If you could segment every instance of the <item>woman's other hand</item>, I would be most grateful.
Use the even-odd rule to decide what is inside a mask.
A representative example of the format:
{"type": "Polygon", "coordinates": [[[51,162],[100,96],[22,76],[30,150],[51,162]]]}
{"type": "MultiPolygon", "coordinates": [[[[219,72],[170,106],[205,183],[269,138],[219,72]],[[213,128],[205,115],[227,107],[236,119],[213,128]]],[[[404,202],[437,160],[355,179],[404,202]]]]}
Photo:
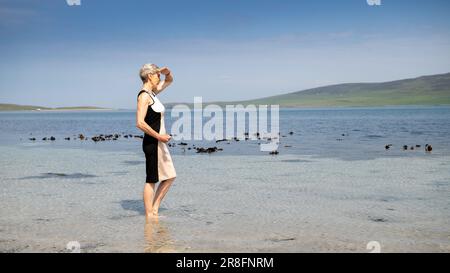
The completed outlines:
{"type": "Polygon", "coordinates": [[[158,139],[160,141],[166,143],[170,141],[171,137],[170,135],[164,134],[165,135],[160,135],[158,139]]]}

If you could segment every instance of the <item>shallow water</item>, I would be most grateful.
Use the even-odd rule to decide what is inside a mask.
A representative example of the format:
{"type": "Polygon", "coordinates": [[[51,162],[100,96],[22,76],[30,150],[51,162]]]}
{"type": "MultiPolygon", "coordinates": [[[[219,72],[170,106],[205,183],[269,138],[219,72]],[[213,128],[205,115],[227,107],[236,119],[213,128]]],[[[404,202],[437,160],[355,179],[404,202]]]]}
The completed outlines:
{"type": "MultiPolygon", "coordinates": [[[[100,143],[59,140],[64,136],[90,128],[91,132],[116,133],[104,124],[97,128],[93,124],[102,124],[124,119],[122,115],[103,113],[97,122],[92,116],[96,113],[82,113],[94,121],[74,122],[90,126],[68,130],[55,125],[55,132],[38,126],[26,130],[22,127],[33,123],[32,114],[5,115],[0,112],[2,129],[0,148],[1,197],[0,202],[0,252],[67,252],[67,242],[79,241],[82,252],[208,252],[368,252],[366,246],[369,241],[379,241],[382,252],[450,252],[450,246],[450,160],[448,140],[442,136],[448,133],[448,109],[439,109],[428,114],[407,110],[404,123],[415,128],[408,132],[377,131],[377,124],[388,123],[387,128],[394,128],[400,119],[397,111],[381,114],[372,109],[354,110],[337,110],[329,119],[321,112],[334,110],[305,110],[299,113],[309,116],[313,138],[303,129],[281,126],[284,132],[294,131],[294,135],[285,137],[295,148],[282,150],[278,156],[249,151],[257,146],[249,142],[222,144],[226,150],[213,154],[196,154],[192,151],[181,152],[179,146],[171,148],[178,177],[161,205],[159,222],[145,223],[142,196],[143,181],[145,177],[144,156],[140,148],[140,139],[120,140],[100,143]],[[434,151],[429,155],[421,150],[403,151],[398,144],[433,142],[434,151]],[[338,132],[355,127],[362,136],[350,134],[347,140],[334,142],[331,132],[338,132]],[[58,137],[55,142],[28,141],[26,136],[31,129],[36,129],[33,135],[58,137]],[[357,125],[351,122],[351,116],[371,121],[357,125]],[[389,152],[384,150],[385,141],[395,145],[389,152]],[[334,127],[320,130],[321,122],[334,127]]],[[[295,124],[296,111],[288,110],[281,115],[281,124],[295,124]]],[[[61,120],[61,127],[65,117],[76,114],[45,113],[50,119],[61,120]]],[[[119,126],[117,132],[127,130],[119,126]]]]}

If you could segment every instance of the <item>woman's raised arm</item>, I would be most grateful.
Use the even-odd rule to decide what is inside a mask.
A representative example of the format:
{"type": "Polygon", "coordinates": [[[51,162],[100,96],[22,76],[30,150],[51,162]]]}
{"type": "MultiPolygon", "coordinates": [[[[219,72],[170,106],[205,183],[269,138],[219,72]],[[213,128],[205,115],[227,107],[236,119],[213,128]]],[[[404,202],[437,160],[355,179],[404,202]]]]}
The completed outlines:
{"type": "Polygon", "coordinates": [[[159,93],[161,92],[170,85],[173,81],[173,76],[171,72],[168,67],[164,67],[159,70],[161,74],[165,75],[165,79],[160,82],[157,87],[157,92],[155,93],[159,93]]]}

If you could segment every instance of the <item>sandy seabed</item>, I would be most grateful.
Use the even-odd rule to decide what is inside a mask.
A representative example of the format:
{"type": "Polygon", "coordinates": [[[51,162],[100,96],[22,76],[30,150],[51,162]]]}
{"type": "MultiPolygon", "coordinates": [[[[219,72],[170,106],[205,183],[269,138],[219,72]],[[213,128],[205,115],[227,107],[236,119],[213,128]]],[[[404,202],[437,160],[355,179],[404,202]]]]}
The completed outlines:
{"type": "Polygon", "coordinates": [[[382,252],[450,252],[450,156],[429,157],[425,156],[385,158],[353,161],[309,156],[287,155],[270,156],[172,155],[178,176],[161,206],[159,222],[146,223],[142,199],[145,174],[144,154],[140,151],[124,152],[108,152],[77,149],[48,149],[40,147],[26,147],[0,146],[1,195],[0,204],[0,252],[68,252],[67,243],[75,241],[80,244],[81,252],[367,252],[367,244],[372,241],[379,242],[382,252]]]}

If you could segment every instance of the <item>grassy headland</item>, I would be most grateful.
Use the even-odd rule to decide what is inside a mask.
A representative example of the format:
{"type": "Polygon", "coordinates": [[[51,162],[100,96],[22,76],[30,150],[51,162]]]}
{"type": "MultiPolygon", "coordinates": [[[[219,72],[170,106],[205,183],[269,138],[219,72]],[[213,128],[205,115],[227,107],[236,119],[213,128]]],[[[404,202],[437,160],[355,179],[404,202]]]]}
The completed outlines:
{"type": "Polygon", "coordinates": [[[40,106],[29,105],[7,104],[0,104],[0,111],[54,111],[75,110],[111,110],[113,109],[90,106],[85,106],[65,107],[60,107],[52,108],[40,106]]]}

